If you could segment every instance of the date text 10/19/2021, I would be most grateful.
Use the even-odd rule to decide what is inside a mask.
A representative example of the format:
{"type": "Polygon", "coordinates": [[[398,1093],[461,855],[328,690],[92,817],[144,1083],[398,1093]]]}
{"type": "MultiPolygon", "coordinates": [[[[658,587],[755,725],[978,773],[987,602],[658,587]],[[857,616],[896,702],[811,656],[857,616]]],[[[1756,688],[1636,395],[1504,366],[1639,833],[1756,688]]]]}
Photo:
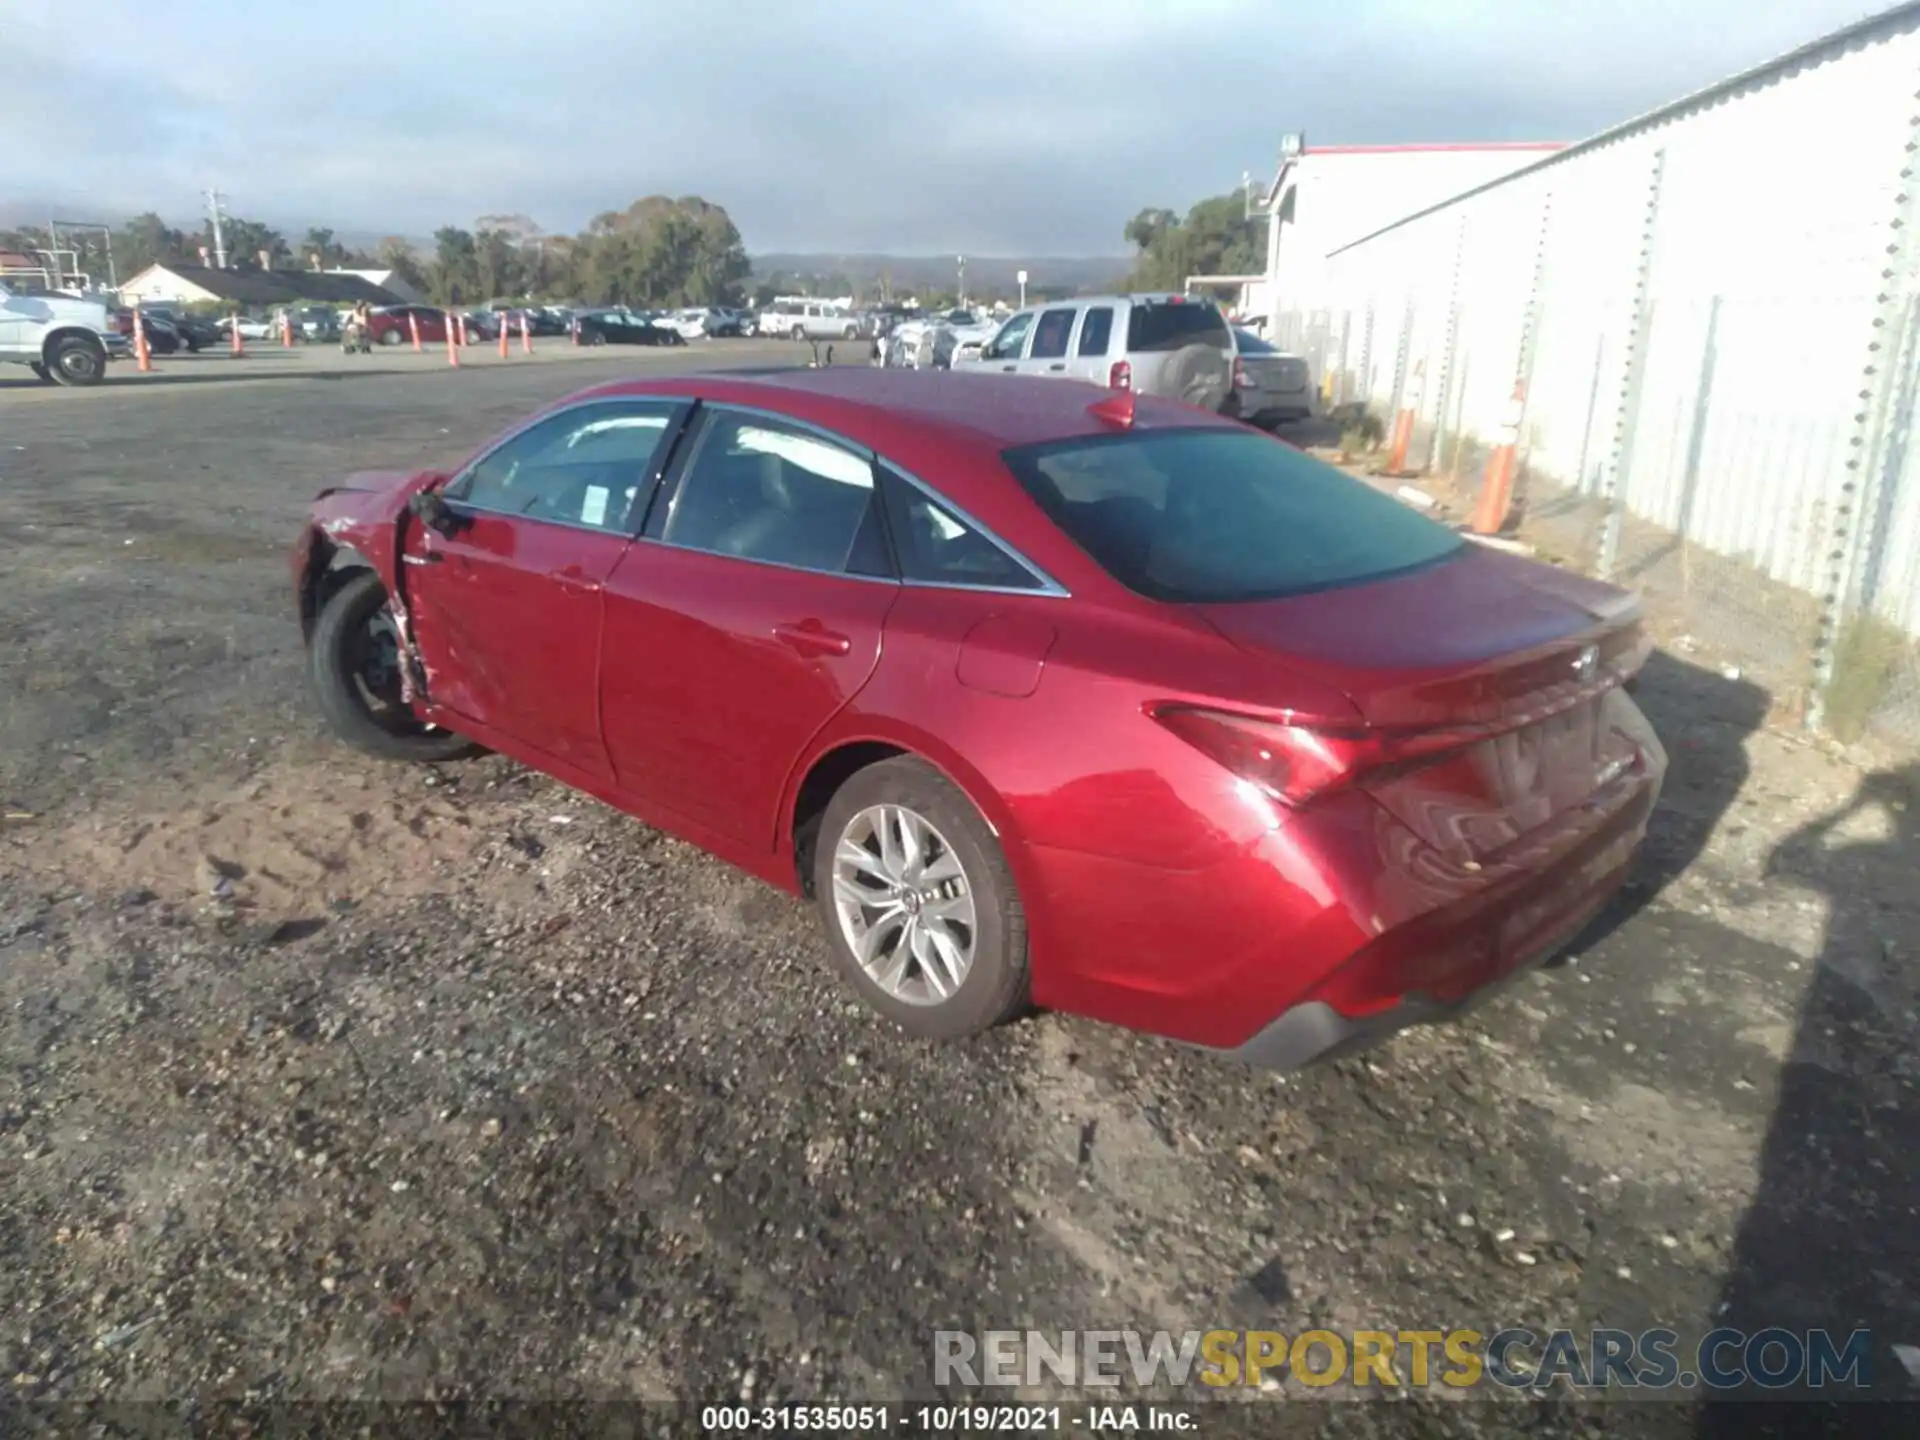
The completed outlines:
{"type": "Polygon", "coordinates": [[[700,1420],[703,1432],[788,1434],[807,1431],[840,1434],[899,1432],[908,1434],[1049,1433],[1078,1430],[1102,1433],[1133,1431],[1174,1434],[1196,1432],[1200,1419],[1191,1409],[1159,1405],[991,1405],[987,1404],[847,1405],[804,1404],[771,1406],[727,1405],[702,1407],[700,1420]]]}

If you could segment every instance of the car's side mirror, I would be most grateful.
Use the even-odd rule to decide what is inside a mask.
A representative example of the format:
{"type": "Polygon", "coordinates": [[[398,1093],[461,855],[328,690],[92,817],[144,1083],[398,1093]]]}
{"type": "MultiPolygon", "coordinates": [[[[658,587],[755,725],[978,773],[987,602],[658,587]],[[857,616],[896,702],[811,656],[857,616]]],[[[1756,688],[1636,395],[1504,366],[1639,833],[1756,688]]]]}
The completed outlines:
{"type": "Polygon", "coordinates": [[[407,503],[408,512],[429,529],[449,539],[470,523],[466,517],[459,514],[452,509],[439,489],[430,488],[415,493],[407,503]]]}

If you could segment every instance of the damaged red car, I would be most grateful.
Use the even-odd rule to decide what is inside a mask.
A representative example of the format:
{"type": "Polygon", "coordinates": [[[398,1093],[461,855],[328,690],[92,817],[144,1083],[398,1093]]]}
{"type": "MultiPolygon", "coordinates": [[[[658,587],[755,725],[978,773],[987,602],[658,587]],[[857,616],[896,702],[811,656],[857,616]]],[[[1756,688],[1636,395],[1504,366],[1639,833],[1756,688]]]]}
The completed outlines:
{"type": "Polygon", "coordinates": [[[1651,814],[1667,760],[1626,686],[1650,650],[1633,597],[1606,585],[1476,544],[1277,439],[1173,402],[1016,377],[860,367],[619,382],[577,394],[490,441],[453,472],[363,474],[319,496],[292,560],[317,703],[343,739],[381,757],[442,762],[477,744],[511,756],[817,904],[838,968],[875,1009],[921,1037],[969,1035],[1035,1005],[1083,1014],[1286,1068],[1458,1011],[1568,942],[1622,883],[1651,814]]]}

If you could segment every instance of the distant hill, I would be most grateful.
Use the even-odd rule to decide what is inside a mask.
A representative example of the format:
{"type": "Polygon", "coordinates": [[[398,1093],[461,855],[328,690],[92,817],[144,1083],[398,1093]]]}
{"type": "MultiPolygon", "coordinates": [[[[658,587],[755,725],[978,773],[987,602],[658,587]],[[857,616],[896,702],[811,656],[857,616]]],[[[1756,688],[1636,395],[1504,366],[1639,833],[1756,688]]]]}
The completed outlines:
{"type": "MultiPolygon", "coordinates": [[[[771,253],[752,256],[754,282],[769,283],[777,277],[815,277],[823,280],[843,277],[865,289],[875,287],[885,276],[896,291],[955,288],[958,267],[953,256],[899,256],[880,254],[771,253]]],[[[1073,293],[1113,288],[1131,270],[1132,260],[1119,257],[1016,257],[969,256],[966,262],[966,286],[971,293],[1013,294],[1017,289],[1017,271],[1026,269],[1030,288],[1073,293]]]]}

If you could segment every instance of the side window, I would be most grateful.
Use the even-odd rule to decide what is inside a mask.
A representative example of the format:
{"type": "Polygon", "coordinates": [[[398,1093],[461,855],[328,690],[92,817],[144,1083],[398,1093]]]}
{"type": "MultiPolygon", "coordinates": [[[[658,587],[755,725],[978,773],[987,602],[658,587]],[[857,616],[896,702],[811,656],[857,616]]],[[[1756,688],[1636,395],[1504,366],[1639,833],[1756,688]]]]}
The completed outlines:
{"type": "Polygon", "coordinates": [[[1102,357],[1107,353],[1113,322],[1112,308],[1103,306],[1088,309],[1085,313],[1077,348],[1077,354],[1082,357],[1102,357]]]}
{"type": "Polygon", "coordinates": [[[1034,319],[1034,313],[1029,311],[1017,314],[1008,320],[982,351],[982,359],[1016,359],[1020,357],[1027,333],[1034,319]]]}
{"type": "Polygon", "coordinates": [[[625,401],[582,405],[545,418],[504,442],[461,475],[447,490],[448,498],[480,509],[508,515],[587,526],[624,534],[631,533],[650,464],[674,416],[675,405],[660,401],[625,401]]]}
{"type": "Polygon", "coordinates": [[[809,432],[757,416],[719,411],[706,424],[657,539],[683,547],[830,573],[874,573],[876,528],[868,523],[873,504],[873,468],[867,457],[809,432]]]}
{"type": "Polygon", "coordinates": [[[1034,336],[1028,358],[1061,358],[1067,355],[1075,314],[1072,308],[1051,309],[1042,314],[1034,328],[1034,336]]]}
{"type": "Polygon", "coordinates": [[[918,487],[889,470],[882,470],[886,505],[902,579],[911,582],[1032,590],[1044,588],[1040,579],[993,541],[975,531],[918,487]]]}

